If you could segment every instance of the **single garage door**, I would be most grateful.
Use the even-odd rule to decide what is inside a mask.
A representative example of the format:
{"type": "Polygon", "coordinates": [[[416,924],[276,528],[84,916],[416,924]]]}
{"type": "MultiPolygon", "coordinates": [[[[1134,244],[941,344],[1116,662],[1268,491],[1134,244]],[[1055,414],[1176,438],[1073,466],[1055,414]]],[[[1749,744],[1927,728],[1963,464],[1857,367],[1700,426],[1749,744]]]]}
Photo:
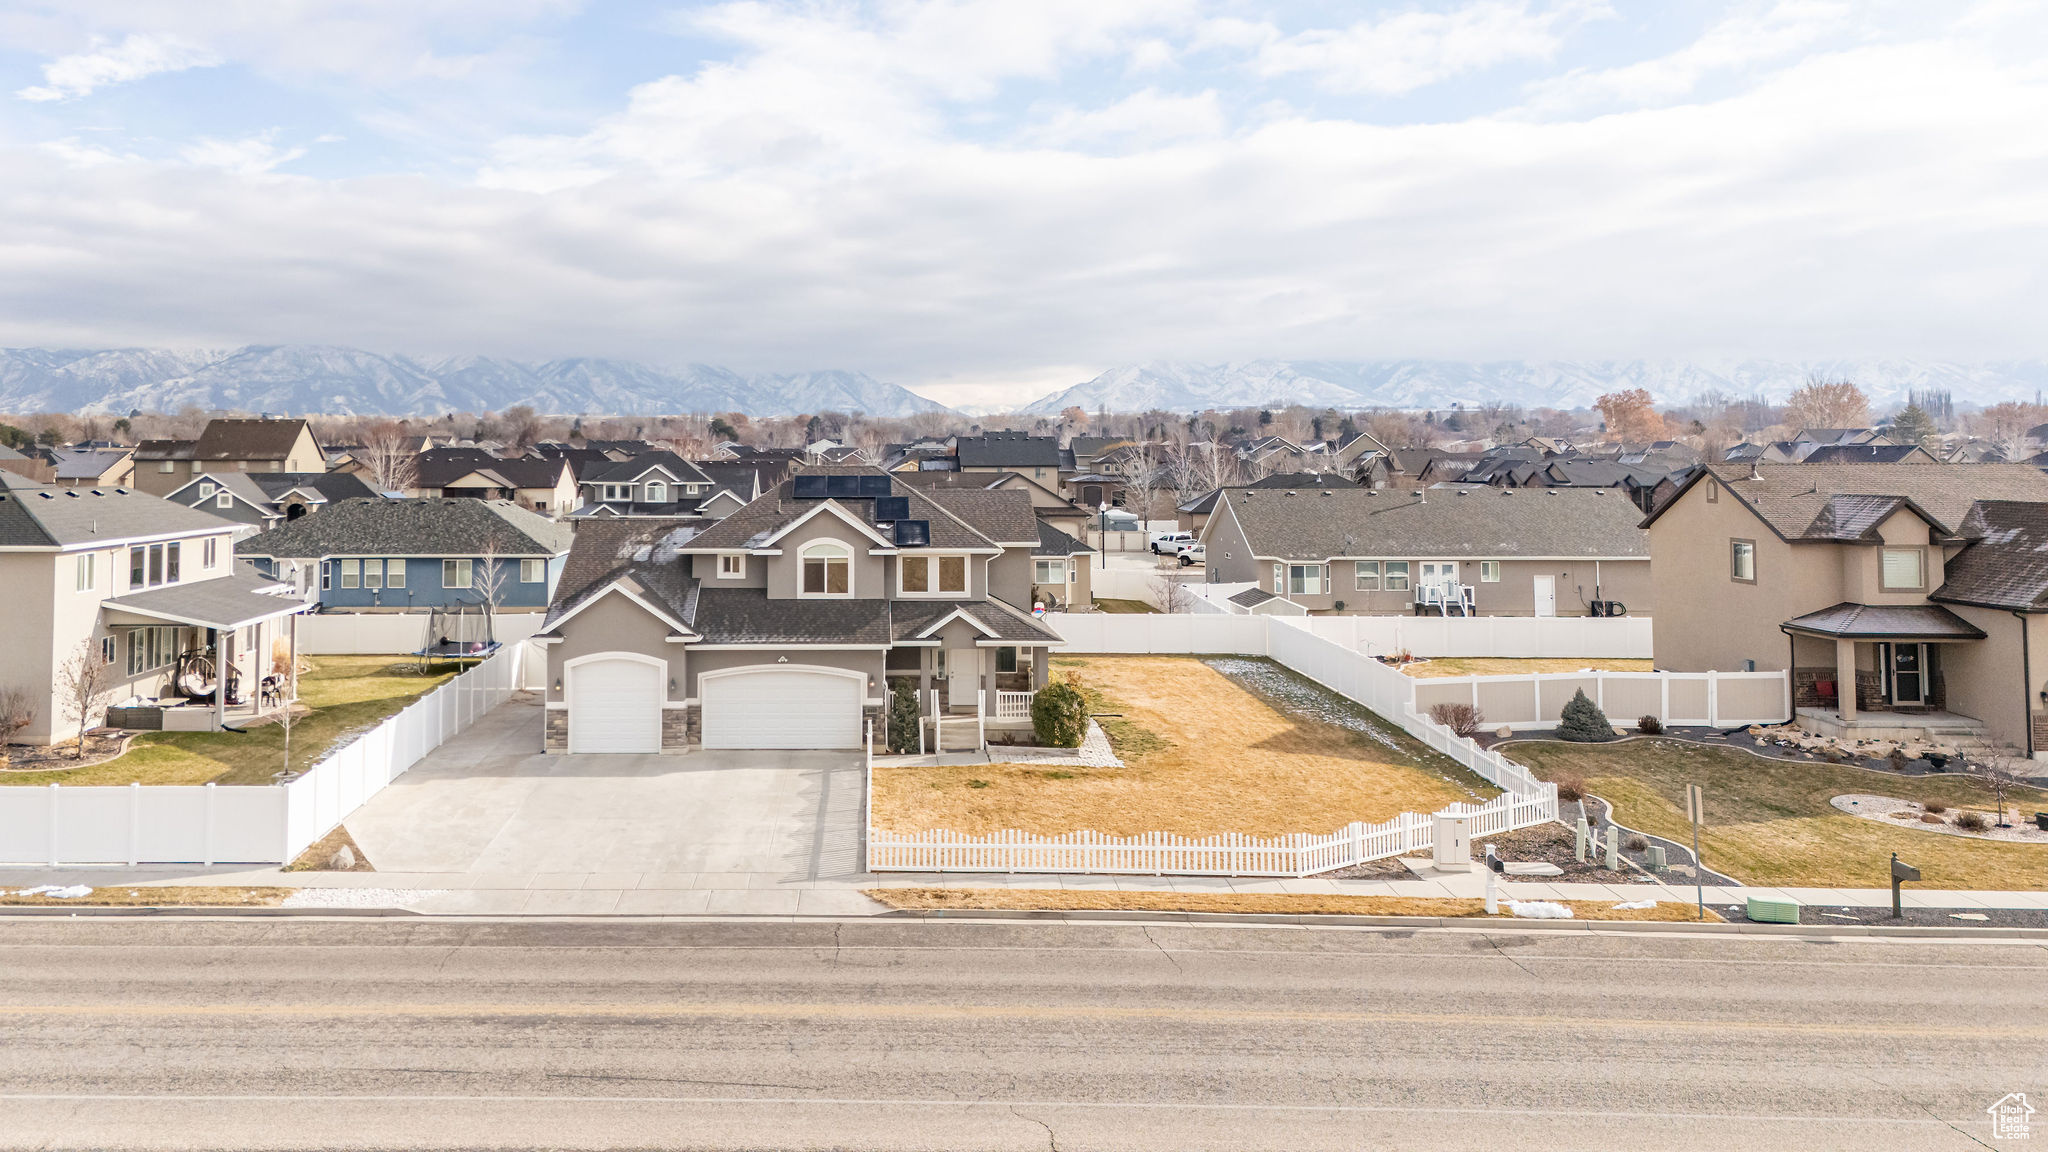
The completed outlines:
{"type": "Polygon", "coordinates": [[[702,743],[705,748],[744,749],[831,749],[860,747],[863,678],[807,671],[778,669],[701,678],[702,743]]]}
{"type": "Polygon", "coordinates": [[[598,659],[569,668],[568,693],[570,708],[569,747],[570,753],[656,753],[660,751],[663,670],[659,666],[626,659],[598,659]]]}

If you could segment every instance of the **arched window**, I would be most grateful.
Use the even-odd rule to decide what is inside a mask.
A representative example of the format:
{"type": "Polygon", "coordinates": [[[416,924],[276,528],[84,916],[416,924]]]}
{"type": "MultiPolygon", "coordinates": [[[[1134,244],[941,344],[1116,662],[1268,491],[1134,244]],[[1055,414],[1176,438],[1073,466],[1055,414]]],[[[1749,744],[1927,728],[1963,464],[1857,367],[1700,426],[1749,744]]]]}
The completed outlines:
{"type": "Polygon", "coordinates": [[[801,566],[800,596],[808,597],[848,597],[852,595],[850,549],[839,541],[816,541],[803,547],[800,552],[801,566]]]}
{"type": "Polygon", "coordinates": [[[664,503],[668,501],[667,486],[663,481],[648,481],[646,488],[646,503],[664,503]]]}

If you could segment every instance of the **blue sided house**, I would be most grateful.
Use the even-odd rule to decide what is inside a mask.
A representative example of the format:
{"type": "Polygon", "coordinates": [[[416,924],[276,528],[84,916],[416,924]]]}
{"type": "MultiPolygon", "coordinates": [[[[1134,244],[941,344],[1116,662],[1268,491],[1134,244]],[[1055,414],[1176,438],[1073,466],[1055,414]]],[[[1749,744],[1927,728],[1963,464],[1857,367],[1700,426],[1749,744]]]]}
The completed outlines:
{"type": "Polygon", "coordinates": [[[322,612],[428,612],[436,608],[489,606],[498,612],[545,611],[550,601],[571,543],[573,528],[506,500],[369,498],[343,500],[237,544],[237,555],[268,577],[288,582],[317,599],[322,612]]]}

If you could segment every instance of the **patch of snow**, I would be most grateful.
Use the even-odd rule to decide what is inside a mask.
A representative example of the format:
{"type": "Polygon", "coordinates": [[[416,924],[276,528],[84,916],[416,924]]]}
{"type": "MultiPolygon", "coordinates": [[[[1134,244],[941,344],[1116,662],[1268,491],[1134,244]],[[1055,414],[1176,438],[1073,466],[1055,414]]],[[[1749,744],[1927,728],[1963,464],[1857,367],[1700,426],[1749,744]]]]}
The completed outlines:
{"type": "Polygon", "coordinates": [[[407,907],[432,897],[445,895],[445,890],[350,887],[300,888],[285,898],[281,907],[290,908],[364,908],[407,907]]]}
{"type": "Polygon", "coordinates": [[[53,885],[43,885],[15,891],[12,895],[21,896],[44,896],[56,899],[73,899],[85,897],[91,894],[94,889],[88,886],[78,885],[63,886],[53,885]]]}
{"type": "Polygon", "coordinates": [[[1573,913],[1569,908],[1559,903],[1548,901],[1512,901],[1508,901],[1512,913],[1516,918],[1557,919],[1573,918],[1573,913]]]}
{"type": "Polygon", "coordinates": [[[1654,908],[1658,902],[1653,899],[1647,899],[1638,901],[1626,901],[1618,903],[1612,907],[1616,910],[1641,910],[1654,908]]]}

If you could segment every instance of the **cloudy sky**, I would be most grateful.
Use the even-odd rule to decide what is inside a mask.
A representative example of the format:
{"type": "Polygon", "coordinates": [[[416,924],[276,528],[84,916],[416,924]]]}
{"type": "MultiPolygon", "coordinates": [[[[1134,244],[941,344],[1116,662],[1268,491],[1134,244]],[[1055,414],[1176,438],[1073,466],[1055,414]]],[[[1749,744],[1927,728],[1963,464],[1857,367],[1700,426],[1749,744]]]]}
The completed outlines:
{"type": "Polygon", "coordinates": [[[1151,359],[1921,356],[1972,361],[2048,355],[2048,10],[2033,1],[1452,0],[1377,4],[1084,0],[659,4],[524,0],[0,0],[0,345],[81,346],[329,342],[416,354],[605,355],[763,370],[858,368],[956,403],[1046,392],[1120,362],[1151,359]]]}

